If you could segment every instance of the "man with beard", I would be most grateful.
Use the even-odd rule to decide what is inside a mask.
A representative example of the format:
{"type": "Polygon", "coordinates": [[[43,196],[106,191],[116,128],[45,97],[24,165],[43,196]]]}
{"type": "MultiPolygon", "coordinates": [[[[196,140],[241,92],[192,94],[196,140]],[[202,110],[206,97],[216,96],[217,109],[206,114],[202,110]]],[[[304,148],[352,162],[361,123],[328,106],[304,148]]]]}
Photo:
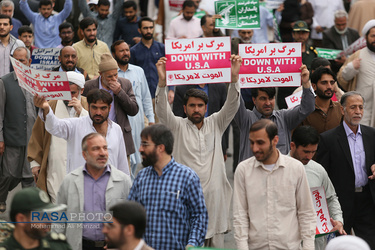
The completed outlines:
{"type": "Polygon", "coordinates": [[[8,15],[0,14],[0,42],[1,46],[0,53],[0,58],[2,58],[0,66],[0,77],[4,76],[10,72],[12,68],[11,63],[9,56],[13,55],[14,50],[19,47],[25,47],[24,43],[20,40],[11,35],[10,32],[13,28],[11,19],[8,15]]]}
{"type": "Polygon", "coordinates": [[[144,237],[145,242],[156,250],[175,249],[184,249],[188,247],[198,247],[203,245],[207,229],[208,219],[207,211],[200,181],[198,175],[190,168],[176,162],[172,155],[174,138],[171,130],[162,124],[157,124],[146,127],[141,134],[141,145],[139,149],[142,156],[144,169],[140,171],[136,178],[130,191],[128,199],[138,202],[145,207],[147,214],[147,225],[144,237]]]}
{"type": "Polygon", "coordinates": [[[116,23],[120,16],[122,11],[122,6],[124,2],[123,0],[117,0],[115,5],[113,7],[113,13],[109,14],[110,3],[109,0],[99,0],[97,6],[97,12],[92,12],[89,7],[86,0],[78,0],[78,4],[81,11],[84,17],[90,17],[95,18],[98,23],[98,27],[97,33],[98,39],[102,40],[109,48],[113,42],[114,31],[116,26],[116,23]]]}
{"type": "Polygon", "coordinates": [[[109,118],[120,126],[123,132],[123,136],[126,147],[126,153],[128,157],[135,152],[135,149],[131,131],[132,129],[129,122],[128,116],[135,116],[138,112],[139,109],[136,98],[133,91],[131,82],[127,79],[118,77],[118,67],[117,63],[110,54],[103,54],[100,59],[99,70],[100,75],[97,79],[88,81],[85,84],[83,95],[87,96],[92,89],[102,89],[108,92],[112,96],[111,109],[109,113],[109,118]]]}
{"type": "MultiPolygon", "coordinates": [[[[128,116],[131,128],[132,135],[136,149],[140,147],[140,134],[145,125],[144,117],[146,117],[150,125],[154,124],[155,122],[151,96],[150,91],[148,87],[146,78],[143,69],[140,67],[129,63],[130,57],[131,56],[130,52],[129,45],[122,40],[118,40],[111,47],[111,51],[113,56],[117,62],[118,66],[118,73],[119,77],[125,78],[129,80],[132,84],[132,88],[134,92],[137,102],[139,109],[138,113],[134,116],[128,116]]],[[[139,152],[136,150],[134,154],[130,155],[131,173],[133,179],[134,179],[137,165],[141,163],[141,158],[139,152]]]]}
{"type": "MultiPolygon", "coordinates": [[[[334,15],[334,26],[328,29],[323,32],[323,46],[321,47],[340,50],[345,50],[354,42],[360,37],[358,33],[355,29],[349,28],[347,26],[348,15],[345,10],[337,10],[334,15]]],[[[336,74],[345,61],[347,56],[343,55],[341,57],[331,61],[332,67],[333,72],[336,74]]]]}
{"type": "Polygon", "coordinates": [[[106,244],[104,235],[102,232],[103,223],[99,223],[106,217],[108,208],[126,199],[129,194],[131,183],[130,177],[120,171],[114,166],[107,162],[110,149],[103,135],[95,132],[87,135],[82,139],[82,153],[85,163],[73,171],[64,178],[58,193],[57,200],[58,204],[65,204],[67,207],[67,213],[68,221],[73,221],[80,222],[84,221],[88,222],[100,222],[98,223],[69,224],[57,225],[52,227],[52,231],[65,234],[68,242],[74,250],[104,250],[106,244]],[[78,218],[77,213],[86,215],[78,218]],[[75,213],[76,219],[71,215],[75,213]]]}
{"type": "Polygon", "coordinates": [[[130,0],[123,3],[123,16],[118,19],[114,33],[114,39],[112,40],[116,41],[121,39],[125,41],[130,47],[140,42],[141,38],[141,35],[138,30],[138,23],[140,19],[141,18],[137,16],[137,4],[133,1],[130,0]]]}
{"type": "Polygon", "coordinates": [[[237,55],[238,53],[238,45],[241,44],[251,43],[251,41],[253,34],[253,30],[251,29],[247,29],[249,30],[238,30],[239,37],[233,37],[231,40],[231,53],[237,55]]]}
{"type": "Polygon", "coordinates": [[[62,48],[61,48],[59,57],[58,58],[60,62],[60,66],[53,69],[53,71],[66,71],[64,72],[73,71],[79,73],[83,75],[85,80],[89,80],[87,72],[84,69],[77,67],[77,60],[78,62],[77,51],[71,46],[66,46],[62,48]]]}
{"type": "Polygon", "coordinates": [[[105,53],[110,53],[108,46],[103,42],[97,39],[97,31],[98,23],[94,18],[90,17],[85,17],[80,23],[80,28],[82,31],[84,38],[80,41],[74,44],[73,45],[77,52],[78,57],[77,66],[86,70],[90,79],[96,79],[99,75],[99,64],[101,55],[105,53]]]}
{"type": "Polygon", "coordinates": [[[251,88],[251,94],[255,107],[251,110],[246,109],[243,99],[241,98],[240,106],[234,119],[240,129],[240,148],[239,161],[242,161],[253,156],[250,146],[250,142],[247,137],[250,128],[253,123],[261,119],[270,119],[278,126],[279,135],[277,147],[283,155],[288,153],[290,149],[290,145],[291,131],[297,127],[314,109],[314,95],[310,89],[309,72],[304,64],[300,69],[301,71],[301,81],[303,88],[301,103],[292,109],[285,109],[275,110],[275,99],[276,89],[271,87],[269,88],[251,88]]]}
{"type": "Polygon", "coordinates": [[[314,250],[314,242],[316,226],[316,215],[313,205],[309,186],[304,168],[300,161],[284,155],[276,148],[278,141],[278,129],[275,123],[267,119],[262,119],[251,125],[249,136],[251,148],[254,156],[240,163],[237,168],[234,177],[233,210],[233,218],[234,236],[238,250],[259,249],[300,249],[302,241],[302,249],[314,250]]]}
{"type": "Polygon", "coordinates": [[[364,107],[365,99],[357,92],[351,91],[344,94],[341,99],[341,109],[343,116],[343,122],[337,127],[321,134],[316,157],[316,161],[322,165],[326,170],[335,188],[343,213],[345,231],[350,232],[354,229],[355,235],[363,239],[370,245],[371,249],[375,249],[375,216],[375,129],[371,127],[360,124],[362,118],[365,112],[364,107]]]}
{"type": "MultiPolygon", "coordinates": [[[[46,131],[43,121],[38,117],[34,125],[28,146],[28,158],[37,187],[38,187],[47,192],[52,202],[56,204],[56,199],[57,193],[62,181],[66,174],[67,150],[67,143],[64,139],[53,136],[46,131]]],[[[81,96],[85,81],[83,75],[77,72],[69,71],[67,75],[72,98],[70,101],[56,100],[49,101],[50,108],[58,118],[80,117],[88,115],[88,106],[86,97],[81,96]]]]}
{"type": "MultiPolygon", "coordinates": [[[[158,73],[155,65],[161,57],[165,57],[165,49],[164,44],[158,42],[153,39],[154,27],[154,21],[147,17],[143,17],[138,23],[139,27],[139,31],[142,37],[141,42],[135,45],[130,49],[131,55],[129,63],[139,66],[144,70],[153,102],[154,114],[155,112],[155,92],[157,87],[158,81],[158,73]]],[[[174,95],[174,90],[173,86],[169,87],[168,98],[169,104],[173,103],[174,95]]],[[[158,122],[158,118],[155,116],[156,123],[158,122]]]]}
{"type": "Polygon", "coordinates": [[[144,207],[140,204],[136,202],[132,201],[127,201],[122,203],[119,203],[109,209],[109,211],[112,211],[113,217],[112,223],[104,223],[102,231],[105,236],[107,244],[107,248],[110,249],[115,248],[119,250],[154,250],[147,245],[142,238],[145,232],[146,226],[146,212],[144,207]]]}
{"type": "Polygon", "coordinates": [[[239,56],[232,55],[230,59],[231,63],[231,81],[225,103],[219,111],[207,117],[204,116],[207,110],[208,97],[205,91],[194,88],[190,89],[185,93],[184,100],[184,108],[187,118],[183,118],[175,116],[172,111],[167,99],[166,76],[165,64],[167,59],[164,57],[159,60],[157,65],[159,76],[159,82],[156,94],[156,111],[161,123],[165,124],[171,129],[175,136],[174,157],[180,162],[193,169],[198,175],[201,181],[202,186],[210,220],[205,238],[205,247],[224,248],[224,233],[230,229],[229,212],[231,193],[232,189],[226,175],[224,158],[222,148],[221,138],[237,111],[240,101],[238,76],[242,58],[239,56]]]}
{"type": "Polygon", "coordinates": [[[200,24],[200,19],[194,16],[196,10],[196,6],[192,0],[185,0],[183,4],[182,15],[178,16],[171,21],[169,26],[167,38],[175,39],[184,38],[195,38],[203,36],[203,31],[200,24]]]}
{"type": "Polygon", "coordinates": [[[61,39],[61,44],[56,47],[58,48],[62,48],[66,46],[72,46],[73,44],[74,32],[74,28],[72,24],[68,22],[63,22],[59,27],[59,35],[61,39]]]}
{"type": "Polygon", "coordinates": [[[32,212],[46,213],[59,212],[65,209],[66,205],[55,205],[50,202],[46,193],[38,188],[30,187],[17,192],[14,196],[11,204],[10,219],[14,224],[14,229],[11,236],[1,243],[0,244],[0,249],[6,250],[7,249],[31,249],[48,250],[52,249],[61,250],[71,250],[70,245],[66,242],[66,238],[64,234],[49,233],[51,227],[51,223],[42,223],[34,217],[33,218],[32,212]]]}
{"type": "Polygon", "coordinates": [[[335,102],[331,100],[334,93],[334,86],[336,82],[336,78],[333,72],[328,68],[320,67],[314,71],[311,77],[311,83],[316,95],[315,100],[315,110],[303,121],[302,121],[301,125],[308,125],[314,127],[319,133],[319,134],[336,127],[339,125],[342,119],[341,106],[339,102],[335,102]]]}
{"type": "Polygon", "coordinates": [[[366,101],[364,105],[365,112],[361,121],[361,124],[374,127],[375,125],[375,102],[374,98],[375,86],[374,80],[375,74],[375,70],[373,58],[375,55],[375,19],[371,19],[363,28],[361,35],[365,37],[367,46],[362,49],[357,51],[349,57],[341,68],[338,74],[338,82],[345,91],[350,91],[354,90],[360,93],[366,101]]]}
{"type": "Polygon", "coordinates": [[[112,97],[106,90],[100,89],[93,89],[87,94],[87,98],[89,109],[89,116],[85,116],[77,118],[72,118],[60,119],[55,116],[49,104],[44,97],[34,96],[34,102],[35,106],[39,107],[39,116],[44,123],[45,121],[45,129],[52,135],[65,139],[67,142],[67,156],[66,173],[69,173],[81,166],[85,164],[85,163],[80,150],[83,137],[90,133],[95,132],[102,134],[108,142],[109,159],[108,160],[110,164],[129,175],[129,169],[125,154],[126,150],[121,127],[119,125],[108,118],[111,107],[112,97]]]}

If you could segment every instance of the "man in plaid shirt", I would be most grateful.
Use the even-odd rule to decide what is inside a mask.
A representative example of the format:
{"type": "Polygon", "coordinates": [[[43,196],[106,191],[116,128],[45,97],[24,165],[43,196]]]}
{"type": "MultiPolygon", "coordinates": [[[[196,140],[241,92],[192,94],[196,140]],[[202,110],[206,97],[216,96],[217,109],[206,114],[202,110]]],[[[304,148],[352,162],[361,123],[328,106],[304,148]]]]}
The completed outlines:
{"type": "Polygon", "coordinates": [[[208,222],[208,215],[202,189],[199,178],[195,172],[190,168],[176,162],[172,156],[173,144],[174,139],[171,131],[165,126],[161,124],[157,124],[145,128],[141,134],[141,145],[139,150],[142,156],[144,169],[140,171],[133,183],[128,199],[136,201],[140,203],[145,207],[147,214],[147,225],[144,239],[147,244],[157,250],[174,249],[184,249],[191,246],[200,246],[204,243],[208,222]]]}

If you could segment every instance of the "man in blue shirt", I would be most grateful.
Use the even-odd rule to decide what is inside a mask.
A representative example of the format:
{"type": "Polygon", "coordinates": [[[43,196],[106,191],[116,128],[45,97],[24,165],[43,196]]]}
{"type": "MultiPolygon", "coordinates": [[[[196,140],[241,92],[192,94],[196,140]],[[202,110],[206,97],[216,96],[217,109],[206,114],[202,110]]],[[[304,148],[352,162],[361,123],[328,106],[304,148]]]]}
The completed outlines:
{"type": "Polygon", "coordinates": [[[164,125],[159,124],[146,127],[141,134],[142,142],[139,150],[142,156],[144,169],[140,171],[133,184],[128,199],[136,201],[140,203],[145,207],[147,214],[147,225],[144,239],[148,245],[157,250],[174,249],[184,249],[187,247],[203,245],[207,229],[208,221],[208,215],[199,178],[195,172],[190,168],[176,162],[172,156],[173,145],[174,139],[171,131],[164,125]]]}
{"type": "MultiPolygon", "coordinates": [[[[158,42],[153,39],[154,27],[154,22],[151,18],[147,17],[143,17],[138,23],[139,27],[139,31],[142,37],[140,42],[132,47],[130,51],[131,53],[131,57],[129,63],[139,66],[144,70],[149,87],[151,95],[153,102],[154,110],[155,108],[155,93],[157,86],[159,80],[157,70],[155,65],[161,57],[165,57],[165,49],[164,44],[158,42]]],[[[174,95],[173,86],[168,93],[168,99],[169,103],[173,103],[174,95]]],[[[156,123],[159,121],[155,118],[156,123]]]]}
{"type": "Polygon", "coordinates": [[[123,15],[117,22],[116,27],[114,32],[113,41],[116,41],[121,39],[125,41],[130,47],[140,42],[141,38],[141,35],[138,30],[138,22],[140,18],[136,15],[137,10],[137,6],[135,2],[133,1],[126,1],[123,5],[123,15]]]}
{"type": "Polygon", "coordinates": [[[52,15],[53,8],[51,0],[41,0],[39,3],[39,12],[41,13],[36,13],[31,10],[26,0],[20,0],[20,8],[23,13],[29,21],[33,24],[34,28],[35,42],[35,46],[39,48],[54,48],[60,45],[59,29],[59,25],[69,16],[72,9],[72,0],[66,0],[64,5],[64,9],[60,13],[56,15],[52,15]]]}

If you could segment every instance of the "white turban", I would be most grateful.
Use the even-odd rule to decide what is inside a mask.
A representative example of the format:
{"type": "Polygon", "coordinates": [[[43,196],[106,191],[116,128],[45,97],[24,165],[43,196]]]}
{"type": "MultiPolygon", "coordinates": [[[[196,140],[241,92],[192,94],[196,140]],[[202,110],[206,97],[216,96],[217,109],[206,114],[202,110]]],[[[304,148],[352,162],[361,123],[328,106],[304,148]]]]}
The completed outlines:
{"type": "Polygon", "coordinates": [[[68,81],[73,83],[80,87],[81,89],[84,88],[85,80],[83,74],[72,71],[68,71],[67,74],[68,81]]]}
{"type": "Polygon", "coordinates": [[[369,20],[364,26],[362,30],[362,36],[365,36],[368,31],[372,28],[375,27],[375,19],[371,19],[373,20],[369,20]]]}
{"type": "Polygon", "coordinates": [[[345,236],[340,236],[329,241],[327,245],[326,250],[370,250],[370,248],[368,244],[362,239],[358,237],[350,235],[343,235],[345,236]]]}

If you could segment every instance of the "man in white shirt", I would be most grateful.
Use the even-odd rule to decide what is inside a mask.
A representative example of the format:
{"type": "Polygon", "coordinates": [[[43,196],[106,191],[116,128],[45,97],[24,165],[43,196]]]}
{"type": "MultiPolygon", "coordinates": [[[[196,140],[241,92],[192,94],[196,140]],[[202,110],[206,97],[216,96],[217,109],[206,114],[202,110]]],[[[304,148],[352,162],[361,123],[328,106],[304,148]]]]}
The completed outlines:
{"type": "Polygon", "coordinates": [[[196,7],[193,1],[189,0],[185,0],[183,4],[182,15],[178,16],[170,22],[167,38],[171,38],[175,39],[182,38],[194,38],[201,37],[203,34],[200,23],[200,19],[194,16],[196,11],[196,7]]]}
{"type": "Polygon", "coordinates": [[[108,142],[108,150],[109,154],[108,163],[129,175],[129,170],[122,130],[119,125],[108,118],[113,96],[106,91],[101,89],[93,89],[88,93],[87,98],[89,106],[89,116],[74,118],[60,119],[55,116],[45,98],[37,95],[33,97],[35,106],[40,108],[39,112],[39,116],[45,123],[46,130],[53,135],[67,140],[68,147],[67,150],[67,164],[66,169],[68,173],[85,164],[85,161],[81,152],[81,143],[83,138],[88,134],[94,132],[102,134],[108,142]]]}
{"type": "Polygon", "coordinates": [[[275,123],[267,119],[260,119],[251,126],[249,138],[254,156],[240,163],[236,170],[234,178],[233,215],[234,235],[238,250],[257,249],[299,249],[302,241],[304,250],[313,250],[316,225],[316,216],[304,168],[301,162],[281,154],[276,147],[278,140],[278,129],[275,123]]]}

